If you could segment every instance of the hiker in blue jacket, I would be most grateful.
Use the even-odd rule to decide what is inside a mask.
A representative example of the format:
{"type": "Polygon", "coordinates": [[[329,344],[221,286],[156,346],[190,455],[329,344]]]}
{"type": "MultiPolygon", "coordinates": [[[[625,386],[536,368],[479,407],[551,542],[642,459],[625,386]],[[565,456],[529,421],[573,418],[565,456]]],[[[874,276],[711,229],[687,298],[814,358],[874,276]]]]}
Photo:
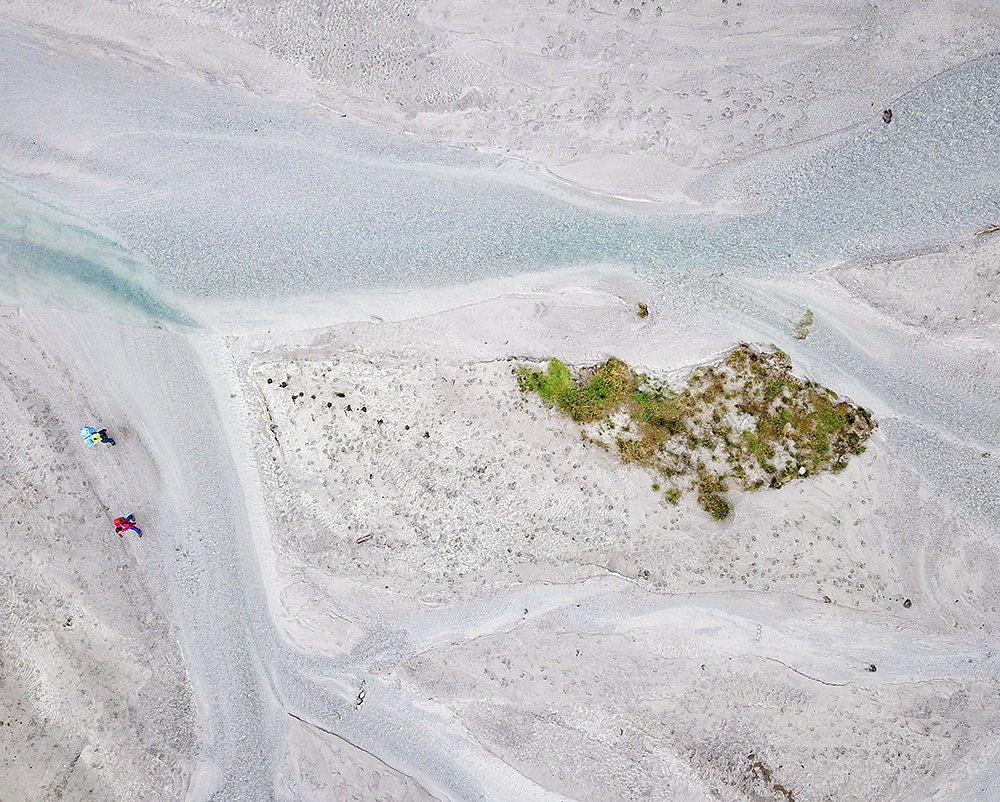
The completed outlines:
{"type": "Polygon", "coordinates": [[[97,430],[91,427],[84,427],[79,432],[89,448],[101,443],[107,443],[112,446],[116,443],[108,434],[107,429],[97,430]]]}

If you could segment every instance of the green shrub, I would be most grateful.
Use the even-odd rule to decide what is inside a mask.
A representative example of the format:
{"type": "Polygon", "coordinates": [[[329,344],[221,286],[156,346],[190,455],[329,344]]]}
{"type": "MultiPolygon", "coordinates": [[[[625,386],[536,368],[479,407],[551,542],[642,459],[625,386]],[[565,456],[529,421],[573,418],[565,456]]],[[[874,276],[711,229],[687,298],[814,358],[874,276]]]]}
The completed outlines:
{"type": "Polygon", "coordinates": [[[575,421],[579,423],[599,420],[620,407],[625,397],[630,381],[630,372],[626,365],[619,360],[613,358],[596,369],[585,384],[579,384],[573,380],[568,367],[557,359],[550,360],[546,373],[525,368],[518,375],[519,385],[523,391],[535,391],[545,400],[558,406],[575,421]]]}
{"type": "Polygon", "coordinates": [[[703,468],[699,471],[698,488],[698,503],[704,509],[715,519],[721,521],[729,517],[731,510],[730,504],[722,494],[727,491],[727,486],[723,477],[714,475],[703,468]]]}
{"type": "Polygon", "coordinates": [[[637,440],[618,438],[616,441],[621,459],[624,464],[636,462],[641,463],[647,461],[652,455],[650,448],[645,442],[637,440]]]}
{"type": "Polygon", "coordinates": [[[803,316],[795,327],[795,335],[796,339],[804,340],[808,336],[810,328],[814,321],[812,310],[807,309],[803,316]]]}

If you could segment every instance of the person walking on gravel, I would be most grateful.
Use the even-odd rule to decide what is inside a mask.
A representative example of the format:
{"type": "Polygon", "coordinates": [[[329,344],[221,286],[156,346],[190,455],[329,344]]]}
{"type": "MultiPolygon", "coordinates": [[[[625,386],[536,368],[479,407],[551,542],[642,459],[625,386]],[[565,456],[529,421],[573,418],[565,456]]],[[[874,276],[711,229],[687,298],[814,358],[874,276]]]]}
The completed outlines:
{"type": "Polygon", "coordinates": [[[134,514],[129,514],[126,516],[114,519],[114,527],[120,538],[124,538],[124,532],[130,530],[134,530],[139,537],[143,536],[141,530],[135,523],[134,514]]]}
{"type": "Polygon", "coordinates": [[[115,442],[108,434],[107,429],[97,430],[91,427],[85,427],[79,432],[89,448],[101,443],[107,443],[113,446],[115,442]]]}

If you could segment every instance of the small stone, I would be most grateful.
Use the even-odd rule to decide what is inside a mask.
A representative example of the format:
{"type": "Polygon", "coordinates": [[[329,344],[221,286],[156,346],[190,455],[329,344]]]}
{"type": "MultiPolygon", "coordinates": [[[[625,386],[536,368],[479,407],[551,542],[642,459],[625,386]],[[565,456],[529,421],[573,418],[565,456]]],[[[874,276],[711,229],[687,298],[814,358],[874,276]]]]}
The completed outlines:
{"type": "Polygon", "coordinates": [[[888,108],[883,110],[882,114],[882,118],[885,123],[891,123],[892,119],[892,110],[888,108]]]}
{"type": "Polygon", "coordinates": [[[911,600],[907,598],[907,599],[904,600],[903,605],[904,608],[909,608],[913,605],[912,604],[911,600]]]}

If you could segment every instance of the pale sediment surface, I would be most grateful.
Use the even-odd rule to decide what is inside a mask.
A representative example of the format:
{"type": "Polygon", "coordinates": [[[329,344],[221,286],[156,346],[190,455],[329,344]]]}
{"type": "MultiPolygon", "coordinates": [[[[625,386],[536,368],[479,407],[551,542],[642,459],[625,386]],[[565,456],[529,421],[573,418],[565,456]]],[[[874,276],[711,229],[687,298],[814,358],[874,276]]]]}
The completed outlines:
{"type": "Polygon", "coordinates": [[[111,529],[111,519],[135,509],[147,525],[161,490],[154,459],[113,405],[90,403],[108,391],[106,375],[77,371],[72,356],[50,338],[51,319],[5,307],[0,326],[0,377],[5,426],[0,531],[3,537],[5,590],[0,605],[3,652],[0,667],[2,689],[2,787],[5,798],[126,799],[180,798],[190,783],[199,728],[196,709],[160,564],[143,549],[145,542],[120,542],[111,529]],[[79,418],[114,426],[118,445],[84,450],[77,434],[79,418]]]}
{"type": "MultiPolygon", "coordinates": [[[[412,325],[367,324],[327,333],[315,347],[249,357],[242,374],[259,423],[255,434],[279,561],[290,635],[299,642],[318,635],[331,613],[354,626],[335,628],[362,664],[448,704],[480,740],[538,782],[574,798],[672,798],[699,787],[723,798],[771,797],[781,785],[797,798],[895,798],[925,787],[976,752],[978,734],[993,730],[997,685],[991,644],[996,626],[995,540],[979,511],[945,503],[937,478],[921,475],[909,458],[914,438],[881,400],[882,431],[845,472],[739,498],[734,522],[721,527],[688,501],[675,509],[649,487],[657,477],[581,441],[576,426],[519,394],[511,369],[521,344],[500,340],[529,304],[504,298],[412,325]],[[462,622],[453,609],[468,598],[486,598],[487,621],[435,636],[436,620],[462,622]],[[375,600],[351,600],[353,582],[372,587],[375,600]],[[521,587],[497,611],[494,594],[503,586],[521,587]],[[398,611],[389,630],[372,605],[398,611]],[[330,575],[351,576],[352,585],[328,585],[330,575]]],[[[642,354],[642,332],[631,310],[610,297],[604,310],[591,299],[587,313],[617,331],[618,355],[642,354]]],[[[584,311],[569,299],[540,298],[523,326],[537,343],[547,339],[536,312],[572,320],[584,311]]],[[[588,336],[577,333],[562,353],[587,359],[588,336]]]]}
{"type": "Polygon", "coordinates": [[[269,7],[244,0],[135,0],[114,5],[94,3],[88,15],[67,12],[67,3],[24,3],[16,10],[90,36],[116,10],[113,37],[190,70],[217,71],[220,50],[236,62],[226,71],[243,84],[279,91],[256,70],[248,69],[247,44],[265,49],[285,71],[284,93],[293,91],[287,75],[309,76],[335,111],[357,115],[444,142],[542,163],[553,172],[604,192],[610,187],[632,196],[671,197],[686,168],[699,168],[824,136],[867,122],[907,91],[970,57],[996,49],[999,20],[996,8],[949,2],[919,9],[898,0],[876,4],[846,0],[807,6],[782,0],[713,3],[547,0],[510,4],[400,0],[361,4],[288,2],[269,7]],[[184,21],[197,46],[180,49],[166,21],[184,21]]]}
{"type": "Polygon", "coordinates": [[[0,404],[7,427],[0,460],[6,591],[0,606],[0,797],[15,799],[805,800],[990,798],[998,793],[998,624],[1000,235],[971,235],[993,222],[998,195],[997,13],[956,3],[915,12],[911,4],[672,3],[284,4],[25,0],[0,10],[0,76],[8,98],[0,123],[0,404]],[[553,356],[581,366],[616,356],[652,375],[678,378],[742,341],[780,346],[800,373],[871,409],[880,426],[845,471],[733,496],[734,517],[720,526],[687,498],[670,506],[650,473],[582,440],[577,426],[517,389],[513,368],[553,356]],[[88,451],[76,432],[85,424],[109,426],[119,444],[88,451]],[[145,535],[118,540],[109,520],[134,511],[145,535]],[[806,308],[814,320],[804,340],[793,335],[806,308]]]}

